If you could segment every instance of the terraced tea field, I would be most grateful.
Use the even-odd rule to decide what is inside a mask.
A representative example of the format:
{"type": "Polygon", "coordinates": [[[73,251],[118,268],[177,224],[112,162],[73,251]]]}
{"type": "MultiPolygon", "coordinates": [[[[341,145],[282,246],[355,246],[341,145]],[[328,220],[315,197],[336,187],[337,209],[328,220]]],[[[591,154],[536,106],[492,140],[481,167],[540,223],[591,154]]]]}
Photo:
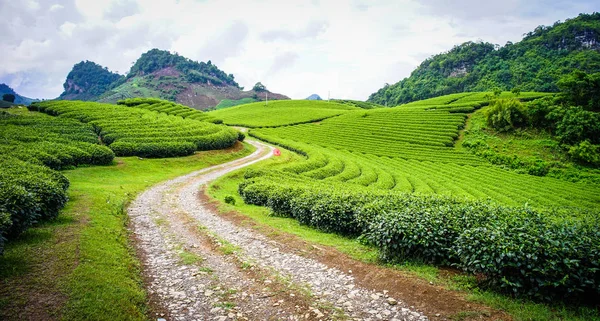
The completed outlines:
{"type": "Polygon", "coordinates": [[[128,108],[124,106],[97,103],[81,102],[50,101],[34,104],[31,109],[66,118],[72,118],[91,125],[104,144],[108,145],[119,156],[169,157],[189,155],[196,151],[225,148],[233,145],[238,138],[238,132],[233,129],[194,119],[198,118],[202,120],[215,120],[209,116],[205,117],[203,113],[184,106],[159,103],[152,106],[159,107],[160,112],[144,108],[152,105],[145,104],[138,108],[128,108]],[[192,119],[182,119],[180,114],[182,109],[189,114],[192,119]]]}
{"type": "MultiPolygon", "coordinates": [[[[246,173],[246,180],[240,185],[239,192],[246,203],[267,206],[276,214],[295,218],[302,223],[327,231],[351,235],[363,235],[379,248],[384,260],[415,258],[421,261],[455,266],[471,272],[482,273],[494,286],[528,296],[570,296],[573,290],[585,292],[597,289],[595,265],[600,258],[595,254],[600,242],[600,235],[596,228],[600,220],[600,186],[517,173],[491,164],[469,152],[454,146],[467,119],[467,114],[488,104],[491,93],[462,93],[417,102],[393,108],[361,109],[347,110],[342,114],[314,122],[292,125],[291,121],[278,122],[287,102],[282,102],[252,119],[249,135],[302,154],[306,159],[275,168],[262,168],[246,173]],[[565,273],[580,273],[586,284],[574,279],[563,284],[565,273]],[[565,261],[565,257],[581,265],[573,266],[565,261]],[[521,267],[521,273],[513,273],[514,266],[521,267]]],[[[233,119],[258,106],[242,105],[233,109],[221,110],[218,115],[225,123],[240,122],[233,119]]],[[[523,93],[518,98],[531,101],[547,94],[523,93]]],[[[512,93],[502,93],[499,97],[512,97],[512,93]]],[[[326,106],[326,101],[312,107],[326,106]]],[[[302,119],[311,119],[303,112],[302,119]]]]}
{"type": "MultiPolygon", "coordinates": [[[[126,99],[115,105],[88,102],[46,101],[33,104],[28,110],[16,108],[0,113],[0,179],[0,233],[12,242],[37,223],[56,218],[67,201],[69,182],[61,169],[80,179],[78,188],[100,196],[93,201],[115,216],[114,225],[89,224],[96,231],[94,244],[81,247],[87,253],[94,252],[99,262],[110,261],[112,251],[119,251],[119,266],[136,264],[128,245],[123,204],[132,197],[127,190],[142,192],[149,177],[155,183],[165,178],[245,155],[243,159],[178,178],[140,194],[131,217],[136,220],[135,234],[145,239],[136,246],[150,256],[142,256],[144,268],[159,289],[183,281],[188,292],[213,316],[224,316],[211,298],[198,290],[197,282],[210,284],[221,300],[242,300],[251,316],[258,306],[265,313],[296,313],[298,305],[281,306],[226,296],[232,294],[222,284],[235,287],[241,284],[230,276],[246,273],[247,261],[216,276],[189,271],[216,271],[225,264],[224,256],[240,250],[253,255],[252,260],[268,268],[263,249],[271,260],[274,250],[238,237],[243,234],[257,240],[254,230],[243,232],[213,213],[198,193],[202,184],[243,166],[252,166],[248,171],[232,173],[237,177],[221,190],[229,200],[243,199],[243,206],[267,206],[274,215],[292,218],[303,225],[346,236],[345,241],[361,243],[386,262],[417,262],[461,269],[475,276],[488,289],[539,300],[577,300],[598,295],[600,254],[600,185],[524,174],[492,164],[463,147],[455,147],[472,112],[489,104],[489,93],[461,93],[390,108],[357,102],[292,101],[260,102],[205,113],[177,104],[157,99],[126,99]],[[272,155],[267,145],[251,142],[258,149],[250,155],[249,145],[235,144],[246,136],[224,124],[250,126],[248,135],[289,150],[280,159],[251,165],[272,155]],[[192,219],[208,226],[199,235],[179,224],[192,219]],[[187,265],[167,281],[156,277],[171,274],[158,271],[172,265],[187,265]],[[100,192],[93,181],[104,175],[112,175],[107,189],[100,192]],[[194,245],[208,236],[217,247],[208,250],[194,245]],[[96,175],[90,183],[80,166],[117,165],[87,168],[96,175]],[[209,154],[204,161],[198,151],[228,148],[228,152],[209,154]],[[121,203],[112,203],[113,188],[122,193],[121,203]],[[113,241],[104,249],[106,233],[117,233],[113,241]],[[128,167],[127,163],[153,171],[149,175],[128,167]],[[173,235],[188,244],[182,247],[168,240],[173,235]],[[145,159],[195,155],[170,161],[145,159]],[[112,160],[117,156],[138,156],[119,159],[119,166],[112,160]],[[135,187],[122,185],[127,180],[135,182],[135,187]],[[215,249],[225,251],[215,257],[215,249]]],[[[131,281],[122,311],[145,303],[136,269],[117,268],[113,280],[97,283],[108,288],[131,281]]],[[[173,297],[166,289],[159,298],[181,317],[196,307],[184,296],[173,297]]],[[[301,280],[308,274],[322,286],[319,275],[329,271],[309,258],[293,274],[301,280]]],[[[87,284],[97,272],[76,270],[71,282],[87,284]]],[[[374,302],[372,295],[354,297],[352,305],[361,306],[374,302]]],[[[104,308],[92,299],[83,306],[97,316],[104,308]]],[[[253,290],[266,288],[260,279],[246,274],[253,290]]],[[[368,310],[339,308],[352,316],[367,315],[368,310]]],[[[533,100],[546,94],[522,93],[522,100],[533,100]]],[[[290,260],[281,257],[281,271],[289,271],[290,260]]],[[[86,194],[74,194],[78,203],[85,207],[86,194]]],[[[390,304],[378,296],[381,312],[388,309],[390,304]]],[[[84,286],[70,292],[95,295],[84,286]]],[[[85,236],[68,245],[75,247],[85,243],[85,236]]],[[[44,251],[50,257],[54,244],[47,243],[44,251]]],[[[18,251],[8,245],[7,251],[14,257],[18,251]]],[[[94,268],[112,273],[100,263],[94,268]]],[[[82,302],[75,293],[69,302],[82,302]]],[[[302,304],[312,305],[312,298],[306,297],[302,304]]],[[[93,214],[94,220],[111,216],[93,214]]],[[[115,299],[114,295],[107,295],[106,303],[115,299]]],[[[13,312],[21,305],[10,303],[13,312]]],[[[344,286],[339,295],[348,297],[344,286]]]]}
{"type": "Polygon", "coordinates": [[[220,120],[213,117],[199,110],[193,108],[172,102],[153,98],[132,98],[118,101],[117,105],[123,105],[167,114],[168,115],[180,116],[184,118],[210,122],[218,124],[223,122],[220,120]]]}
{"type": "Polygon", "coordinates": [[[321,101],[301,101],[281,101],[259,102],[222,109],[207,113],[217,118],[223,118],[224,123],[232,126],[255,127],[272,127],[297,124],[317,121],[346,113],[353,110],[361,109],[352,105],[336,103],[329,103],[321,101]],[[221,117],[222,115],[227,117],[221,117]]]}
{"type": "MultiPolygon", "coordinates": [[[[172,157],[191,155],[197,151],[229,148],[240,138],[238,131],[228,127],[194,119],[215,120],[193,109],[189,119],[139,108],[89,102],[67,101],[46,101],[33,104],[29,111],[21,107],[0,112],[0,151],[3,156],[0,162],[0,253],[2,252],[4,237],[14,238],[39,221],[55,218],[66,202],[66,191],[70,182],[58,170],[69,169],[83,165],[110,165],[115,156],[172,157]]],[[[166,104],[162,101],[156,101],[162,108],[167,107],[170,114],[190,110],[187,106],[166,104]]]]}
{"type": "MultiPolygon", "coordinates": [[[[332,117],[319,122],[272,128],[258,128],[249,130],[252,136],[300,151],[309,158],[306,162],[293,165],[287,170],[310,178],[351,183],[366,186],[426,194],[438,194],[478,199],[490,199],[511,206],[529,205],[539,207],[553,206],[597,208],[600,204],[599,187],[562,181],[554,178],[523,175],[501,169],[468,152],[454,148],[454,143],[465,123],[466,113],[453,111],[454,106],[479,106],[485,103],[483,99],[484,94],[457,94],[390,109],[352,110],[336,117],[332,117]],[[466,101],[471,95],[479,98],[466,101]]],[[[272,124],[277,115],[288,110],[274,106],[272,114],[262,124],[272,124]]],[[[221,114],[227,124],[228,117],[224,110],[221,114]]],[[[524,97],[541,97],[533,92],[524,97]]],[[[255,121],[255,126],[263,125],[255,121]]]]}

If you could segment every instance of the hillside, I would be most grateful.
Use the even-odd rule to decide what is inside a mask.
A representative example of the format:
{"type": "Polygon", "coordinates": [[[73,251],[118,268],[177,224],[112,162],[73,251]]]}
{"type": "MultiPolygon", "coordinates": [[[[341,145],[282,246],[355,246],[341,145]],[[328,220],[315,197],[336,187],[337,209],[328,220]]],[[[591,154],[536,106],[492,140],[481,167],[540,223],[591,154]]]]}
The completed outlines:
{"type": "Polygon", "coordinates": [[[96,100],[99,96],[105,92],[117,81],[123,78],[121,75],[112,72],[96,63],[89,61],[82,61],[79,63],[75,64],[73,68],[69,73],[63,86],[65,91],[59,96],[59,99],[68,100],[78,100],[91,101],[96,100]]]}
{"type": "Polygon", "coordinates": [[[38,99],[34,99],[19,95],[19,94],[14,91],[11,87],[7,85],[2,83],[1,85],[0,83],[0,99],[5,94],[11,94],[15,95],[15,99],[14,104],[19,104],[28,105],[35,101],[38,101],[38,99]]]}
{"type": "MultiPolygon", "coordinates": [[[[61,94],[60,99],[71,100],[90,100],[108,103],[114,103],[123,99],[140,97],[145,98],[161,98],[199,109],[206,109],[215,107],[225,100],[227,105],[236,105],[239,101],[243,102],[264,100],[264,92],[259,92],[252,90],[244,91],[234,79],[233,74],[227,74],[211,62],[197,62],[170,52],[157,49],[153,49],[141,55],[125,77],[113,73],[95,63],[87,61],[76,64],[68,76],[64,86],[66,91],[61,94]]],[[[269,92],[269,100],[290,99],[286,96],[269,92]]]]}
{"type": "MultiPolygon", "coordinates": [[[[537,167],[548,166],[546,173],[530,167],[528,155],[517,155],[525,161],[514,168],[496,159],[513,160],[514,145],[525,146],[531,132],[523,127],[510,132],[496,131],[490,127],[470,126],[468,132],[463,130],[474,110],[489,115],[499,103],[516,103],[528,113],[537,114],[539,104],[553,100],[555,95],[535,92],[479,92],[454,94],[392,108],[349,109],[321,120],[316,117],[310,122],[307,110],[326,110],[327,102],[301,101],[306,105],[294,112],[293,101],[283,101],[269,106],[252,104],[219,110],[218,115],[226,124],[244,120],[250,136],[297,153],[303,156],[277,166],[259,166],[236,176],[238,187],[219,192],[226,195],[239,192],[239,203],[267,206],[275,216],[289,217],[317,229],[353,237],[361,235],[378,249],[382,260],[392,262],[410,260],[445,266],[451,265],[482,276],[481,282],[490,288],[526,297],[543,296],[554,299],[578,297],[571,289],[577,288],[597,299],[595,288],[578,281],[560,283],[566,274],[586,270],[586,281],[598,276],[593,264],[573,268],[561,265],[565,257],[581,262],[598,248],[596,229],[600,205],[598,171],[582,169],[566,153],[571,149],[557,148],[533,161],[537,167]],[[491,152],[481,153],[473,149],[482,132],[504,140],[488,146],[491,152]],[[549,164],[551,153],[560,153],[564,156],[561,168],[549,164]],[[533,262],[527,260],[540,251],[548,255],[533,262]],[[555,264],[562,266],[549,274],[543,267],[555,264]],[[523,266],[523,273],[511,273],[514,265],[523,266]],[[576,246],[587,254],[581,256],[569,246],[576,246]],[[507,252],[519,254],[508,260],[503,259],[507,252]],[[562,251],[552,246],[567,243],[562,251]],[[576,172],[584,175],[577,179],[570,175],[576,172]],[[552,172],[552,168],[564,170],[563,174],[552,172]],[[293,118],[280,121],[282,114],[293,118]],[[466,135],[470,144],[463,144],[466,135]],[[563,232],[572,227],[574,232],[563,232]]],[[[559,142],[553,137],[534,137],[531,141],[541,151],[559,142]]],[[[570,122],[569,107],[565,107],[567,115],[557,123],[558,128],[570,122]]]]}
{"type": "Polygon", "coordinates": [[[436,55],[425,60],[410,76],[392,85],[387,85],[371,95],[367,101],[392,106],[408,102],[449,94],[470,91],[488,91],[496,89],[509,90],[516,87],[523,91],[558,92],[557,80],[576,69],[591,73],[600,71],[600,12],[592,14],[581,14],[577,17],[563,22],[557,22],[551,26],[539,26],[533,31],[526,34],[522,41],[513,44],[509,42],[502,47],[486,42],[467,42],[454,47],[450,51],[436,55]]]}

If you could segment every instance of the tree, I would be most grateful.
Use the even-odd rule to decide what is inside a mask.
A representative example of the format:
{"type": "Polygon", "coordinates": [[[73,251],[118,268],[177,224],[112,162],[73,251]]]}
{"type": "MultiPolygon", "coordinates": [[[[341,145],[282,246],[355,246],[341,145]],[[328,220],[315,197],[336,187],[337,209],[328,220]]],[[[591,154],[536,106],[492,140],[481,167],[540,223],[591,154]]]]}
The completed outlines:
{"type": "Polygon", "coordinates": [[[569,148],[568,154],[574,159],[581,162],[597,166],[600,165],[600,146],[591,144],[589,140],[585,140],[576,145],[569,148]]]}
{"type": "Polygon", "coordinates": [[[563,93],[563,97],[567,103],[573,106],[580,106],[588,110],[596,111],[600,111],[600,73],[587,74],[579,70],[575,70],[575,71],[559,80],[557,84],[563,93]]]}
{"type": "Polygon", "coordinates": [[[260,82],[258,82],[254,85],[253,89],[254,91],[259,92],[265,91],[267,90],[265,86],[260,82]]]}
{"type": "Polygon", "coordinates": [[[453,93],[487,91],[492,92],[495,86],[505,90],[518,86],[523,92],[530,91],[559,92],[557,82],[564,75],[578,69],[588,73],[600,73],[600,52],[597,47],[600,24],[600,12],[591,14],[582,14],[578,17],[562,23],[557,23],[550,27],[538,27],[521,41],[507,44],[500,48],[490,43],[478,42],[467,42],[448,51],[426,59],[413,71],[409,77],[381,89],[369,96],[368,101],[381,104],[389,103],[397,105],[421,99],[425,99],[453,93]]]}
{"type": "Polygon", "coordinates": [[[16,98],[14,94],[4,94],[3,96],[3,100],[11,103],[15,103],[14,102],[16,98]]]}
{"type": "Polygon", "coordinates": [[[589,140],[593,144],[600,144],[600,113],[588,111],[579,106],[565,108],[562,119],[557,122],[556,129],[556,135],[560,142],[569,145],[575,145],[585,140],[589,140]]]}
{"type": "Polygon", "coordinates": [[[496,87],[493,91],[493,93],[494,97],[498,98],[501,95],[502,91],[500,88],[496,87]]]}
{"type": "Polygon", "coordinates": [[[515,87],[514,88],[513,87],[511,91],[517,98],[521,93],[521,89],[519,87],[515,87]]]}

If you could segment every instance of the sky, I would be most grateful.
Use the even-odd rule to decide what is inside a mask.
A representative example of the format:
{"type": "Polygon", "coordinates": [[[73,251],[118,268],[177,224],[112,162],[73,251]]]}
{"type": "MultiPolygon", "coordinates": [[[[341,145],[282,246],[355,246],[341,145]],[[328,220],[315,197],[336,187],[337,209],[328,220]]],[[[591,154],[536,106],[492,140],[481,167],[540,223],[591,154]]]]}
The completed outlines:
{"type": "Polygon", "coordinates": [[[380,0],[363,1],[359,0],[267,0],[261,1],[197,0],[0,0],[0,11],[4,15],[0,22],[0,83],[6,83],[18,93],[31,98],[53,99],[60,95],[65,78],[73,65],[83,60],[90,60],[124,75],[141,54],[153,48],[167,50],[197,61],[210,61],[228,74],[234,74],[236,81],[248,89],[260,80],[271,92],[284,94],[294,99],[303,99],[314,93],[324,97],[364,100],[386,83],[394,83],[408,76],[425,59],[467,41],[485,41],[502,45],[509,41],[516,42],[539,25],[551,25],[556,21],[576,17],[578,13],[600,11],[600,3],[596,0],[560,0],[552,1],[530,0],[483,1],[475,0],[380,0]]]}

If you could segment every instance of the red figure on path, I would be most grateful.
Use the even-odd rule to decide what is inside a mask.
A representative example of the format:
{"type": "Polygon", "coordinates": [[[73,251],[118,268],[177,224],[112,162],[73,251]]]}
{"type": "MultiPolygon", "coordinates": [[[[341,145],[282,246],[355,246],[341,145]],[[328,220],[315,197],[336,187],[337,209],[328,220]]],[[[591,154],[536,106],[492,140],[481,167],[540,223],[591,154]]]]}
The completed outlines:
{"type": "Polygon", "coordinates": [[[281,155],[281,151],[280,150],[276,148],[276,149],[273,150],[273,155],[275,156],[279,156],[281,155]]]}

